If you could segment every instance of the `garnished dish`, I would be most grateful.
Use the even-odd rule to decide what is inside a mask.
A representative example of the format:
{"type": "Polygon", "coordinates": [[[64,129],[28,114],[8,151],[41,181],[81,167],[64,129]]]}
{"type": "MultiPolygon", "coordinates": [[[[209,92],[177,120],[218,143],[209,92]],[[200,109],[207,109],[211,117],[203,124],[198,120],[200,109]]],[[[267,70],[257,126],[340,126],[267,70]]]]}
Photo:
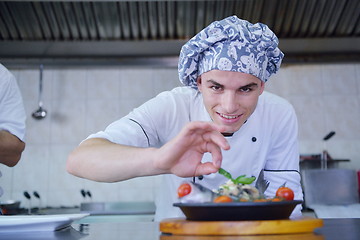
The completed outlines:
{"type": "Polygon", "coordinates": [[[180,185],[178,189],[178,195],[180,202],[173,204],[182,210],[188,220],[216,220],[220,221],[233,220],[261,220],[284,219],[288,218],[296,205],[303,202],[299,200],[294,200],[294,192],[283,184],[277,191],[275,197],[266,197],[264,193],[268,183],[265,188],[258,188],[251,185],[255,180],[255,177],[246,177],[244,174],[234,179],[229,172],[221,168],[218,172],[228,178],[228,181],[221,185],[217,189],[211,190],[199,184],[191,182],[185,182],[180,185]]]}
{"type": "Polygon", "coordinates": [[[261,190],[251,185],[256,179],[255,177],[246,177],[244,174],[236,178],[233,178],[230,173],[220,167],[219,173],[229,179],[227,182],[219,186],[218,189],[212,190],[208,189],[204,187],[199,184],[191,182],[185,182],[180,185],[178,189],[178,197],[182,203],[194,202],[192,203],[211,202],[219,203],[224,202],[261,202],[272,201],[276,202],[281,201],[290,201],[294,199],[294,192],[289,188],[285,186],[285,182],[277,191],[275,197],[268,198],[264,194],[265,189],[261,190]]]}

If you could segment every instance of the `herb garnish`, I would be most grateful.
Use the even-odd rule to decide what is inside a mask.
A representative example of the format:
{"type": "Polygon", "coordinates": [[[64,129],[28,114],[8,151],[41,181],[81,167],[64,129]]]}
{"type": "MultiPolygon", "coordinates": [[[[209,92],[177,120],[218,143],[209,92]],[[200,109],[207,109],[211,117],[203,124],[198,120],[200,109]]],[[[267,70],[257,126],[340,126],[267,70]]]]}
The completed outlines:
{"type": "Polygon", "coordinates": [[[221,168],[217,171],[221,174],[232,181],[233,183],[238,184],[251,184],[257,178],[253,176],[251,177],[246,177],[246,175],[241,175],[239,176],[235,179],[233,179],[231,174],[222,168],[221,168]]]}

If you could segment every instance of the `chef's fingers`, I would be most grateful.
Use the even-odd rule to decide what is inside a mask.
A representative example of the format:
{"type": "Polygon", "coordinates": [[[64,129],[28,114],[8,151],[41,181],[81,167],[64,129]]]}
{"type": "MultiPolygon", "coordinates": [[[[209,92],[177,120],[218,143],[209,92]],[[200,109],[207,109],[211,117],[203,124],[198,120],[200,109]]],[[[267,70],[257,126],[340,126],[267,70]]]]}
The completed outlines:
{"type": "Polygon", "coordinates": [[[205,151],[210,153],[212,156],[212,165],[218,170],[220,168],[222,161],[222,153],[220,147],[216,144],[211,142],[207,142],[209,143],[206,143],[206,147],[205,151]]]}
{"type": "Polygon", "coordinates": [[[203,122],[197,121],[199,122],[192,122],[186,125],[186,126],[183,130],[184,135],[183,136],[188,139],[191,139],[187,137],[195,136],[200,137],[206,142],[212,142],[219,146],[221,148],[227,151],[230,147],[227,141],[223,135],[222,136],[221,132],[225,131],[224,126],[219,126],[211,122],[203,122]]]}
{"type": "Polygon", "coordinates": [[[194,121],[196,122],[192,122],[188,123],[186,127],[191,130],[196,130],[201,129],[204,131],[213,131],[218,132],[220,133],[225,131],[226,129],[226,127],[222,126],[220,126],[212,122],[194,121]]]}
{"type": "Polygon", "coordinates": [[[195,176],[206,175],[213,173],[216,173],[218,170],[219,169],[212,164],[214,163],[208,162],[204,163],[202,163],[197,167],[195,172],[195,176]]]}
{"type": "Polygon", "coordinates": [[[211,131],[203,134],[203,138],[206,142],[215,144],[216,145],[225,150],[229,150],[230,148],[230,146],[228,142],[225,138],[220,132],[215,131],[211,131]]]}

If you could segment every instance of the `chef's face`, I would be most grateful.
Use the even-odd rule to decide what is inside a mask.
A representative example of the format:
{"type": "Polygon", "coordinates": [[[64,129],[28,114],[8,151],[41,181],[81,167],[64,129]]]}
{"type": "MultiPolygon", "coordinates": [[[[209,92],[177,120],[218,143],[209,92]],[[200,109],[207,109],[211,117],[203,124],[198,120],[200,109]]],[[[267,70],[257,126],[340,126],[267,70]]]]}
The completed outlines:
{"type": "Polygon", "coordinates": [[[240,129],[244,123],[254,111],[258,102],[258,98],[262,93],[264,89],[264,83],[256,77],[249,74],[238,72],[215,70],[210,71],[202,74],[197,81],[198,89],[202,94],[205,107],[211,118],[215,123],[226,127],[226,133],[232,133],[240,129]]]}

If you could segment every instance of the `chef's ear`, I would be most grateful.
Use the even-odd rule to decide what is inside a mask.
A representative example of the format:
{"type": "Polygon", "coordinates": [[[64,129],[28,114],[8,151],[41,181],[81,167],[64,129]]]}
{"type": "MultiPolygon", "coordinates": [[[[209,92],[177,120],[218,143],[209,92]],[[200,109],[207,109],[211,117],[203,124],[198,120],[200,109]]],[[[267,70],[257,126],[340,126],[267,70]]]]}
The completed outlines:
{"type": "Polygon", "coordinates": [[[259,81],[261,82],[260,85],[260,96],[262,94],[265,88],[265,82],[263,81],[259,81]]]}
{"type": "Polygon", "coordinates": [[[198,76],[197,81],[197,86],[199,91],[201,92],[202,83],[202,79],[201,76],[202,75],[198,76]]]}

